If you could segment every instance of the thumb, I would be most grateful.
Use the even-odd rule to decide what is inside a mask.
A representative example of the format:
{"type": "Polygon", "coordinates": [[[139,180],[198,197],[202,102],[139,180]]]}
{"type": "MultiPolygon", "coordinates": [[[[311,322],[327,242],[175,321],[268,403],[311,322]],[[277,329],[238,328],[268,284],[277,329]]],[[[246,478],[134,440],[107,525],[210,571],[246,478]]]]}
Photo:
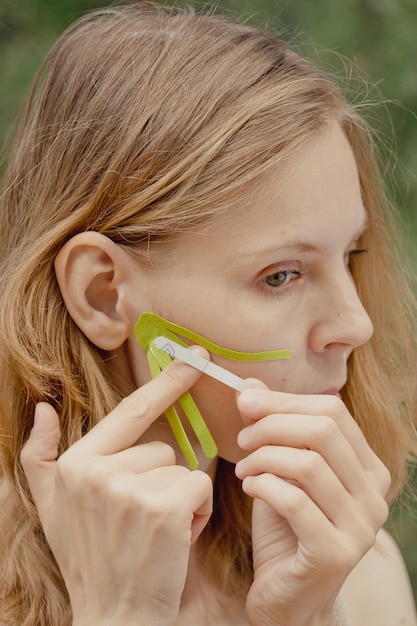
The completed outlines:
{"type": "Polygon", "coordinates": [[[247,388],[238,394],[237,395],[237,404],[243,421],[245,425],[249,425],[253,423],[254,420],[252,414],[255,403],[256,406],[256,394],[253,390],[260,389],[268,390],[267,385],[258,379],[253,378],[244,379],[247,384],[247,388]]]}
{"type": "Polygon", "coordinates": [[[35,407],[34,424],[29,437],[21,452],[21,463],[28,481],[29,487],[44,528],[49,511],[55,488],[56,461],[58,454],[58,446],[61,436],[58,415],[51,405],[44,403],[40,403],[35,407]]]}

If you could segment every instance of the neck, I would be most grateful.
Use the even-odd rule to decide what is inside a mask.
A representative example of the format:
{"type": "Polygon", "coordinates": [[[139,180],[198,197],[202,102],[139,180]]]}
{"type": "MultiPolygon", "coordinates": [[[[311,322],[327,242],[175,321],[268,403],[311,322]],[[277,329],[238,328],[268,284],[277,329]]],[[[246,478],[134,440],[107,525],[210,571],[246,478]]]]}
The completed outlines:
{"type": "Polygon", "coordinates": [[[201,566],[198,556],[198,543],[192,547],[190,557],[188,573],[186,583],[182,597],[178,626],[193,626],[197,624],[201,626],[209,626],[213,624],[220,626],[247,626],[248,623],[245,616],[245,604],[243,598],[228,595],[221,590],[216,588],[212,582],[208,580],[201,566]]]}

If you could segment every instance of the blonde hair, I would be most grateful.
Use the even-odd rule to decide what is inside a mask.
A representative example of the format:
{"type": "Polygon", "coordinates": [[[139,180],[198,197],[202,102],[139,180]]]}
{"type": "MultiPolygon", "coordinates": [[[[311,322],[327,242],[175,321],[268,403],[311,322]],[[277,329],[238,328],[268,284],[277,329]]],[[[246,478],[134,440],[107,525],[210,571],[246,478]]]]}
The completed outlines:
{"type": "MultiPolygon", "coordinates": [[[[360,295],[377,328],[373,339],[350,358],[350,376],[344,399],[376,452],[389,468],[393,477],[391,499],[405,483],[407,461],[414,450],[415,390],[409,381],[415,366],[414,300],[399,268],[391,241],[394,225],[378,170],[371,133],[338,88],[322,72],[267,33],[224,17],[196,14],[189,10],[142,2],[95,11],[81,18],[60,37],[39,71],[20,124],[5,179],[1,207],[0,409],[2,470],[0,613],[2,624],[70,625],[71,613],[64,583],[47,545],[18,458],[31,428],[34,406],[40,400],[50,401],[61,415],[61,453],[110,411],[128,390],[114,388],[108,355],[91,344],[74,324],[64,306],[52,266],[59,248],[75,234],[87,230],[99,231],[147,262],[156,244],[209,219],[216,219],[237,203],[256,179],[335,119],[342,125],[356,155],[370,226],[360,245],[369,248],[368,257],[354,273],[360,295]]],[[[216,482],[215,513],[200,542],[213,580],[236,593],[244,593],[251,579],[250,531],[250,501],[244,497],[230,464],[220,459],[216,482]]]]}

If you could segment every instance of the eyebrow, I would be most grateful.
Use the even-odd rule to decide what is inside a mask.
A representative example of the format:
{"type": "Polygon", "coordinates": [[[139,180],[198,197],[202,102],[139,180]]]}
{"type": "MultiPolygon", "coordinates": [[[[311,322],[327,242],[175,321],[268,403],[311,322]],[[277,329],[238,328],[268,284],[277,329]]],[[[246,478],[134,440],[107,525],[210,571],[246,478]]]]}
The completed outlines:
{"type": "MultiPolygon", "coordinates": [[[[278,244],[273,245],[266,248],[240,250],[240,255],[247,257],[253,257],[271,254],[278,251],[283,252],[287,250],[290,252],[298,254],[314,253],[319,254],[326,254],[328,251],[328,247],[315,244],[305,240],[293,240],[282,246],[278,244]]],[[[369,223],[369,218],[367,212],[364,210],[364,216],[361,224],[353,236],[350,241],[355,242],[367,230],[369,223]]]]}
{"type": "Polygon", "coordinates": [[[297,241],[297,240],[286,244],[288,245],[281,246],[278,244],[273,245],[266,248],[255,249],[239,250],[239,255],[246,257],[256,257],[275,253],[278,251],[282,252],[287,251],[298,254],[313,253],[325,254],[327,250],[325,247],[316,245],[305,241],[297,241]]]}

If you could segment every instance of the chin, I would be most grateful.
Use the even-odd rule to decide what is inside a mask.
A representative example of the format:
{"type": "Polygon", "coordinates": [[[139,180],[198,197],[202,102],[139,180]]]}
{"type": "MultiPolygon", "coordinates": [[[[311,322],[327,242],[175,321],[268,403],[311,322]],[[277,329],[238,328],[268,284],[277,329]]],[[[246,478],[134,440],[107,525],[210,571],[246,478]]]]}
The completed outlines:
{"type": "Polygon", "coordinates": [[[235,451],[228,451],[220,450],[219,448],[218,454],[218,458],[226,461],[233,464],[234,465],[239,461],[245,457],[248,453],[244,451],[239,449],[235,451]]]}

